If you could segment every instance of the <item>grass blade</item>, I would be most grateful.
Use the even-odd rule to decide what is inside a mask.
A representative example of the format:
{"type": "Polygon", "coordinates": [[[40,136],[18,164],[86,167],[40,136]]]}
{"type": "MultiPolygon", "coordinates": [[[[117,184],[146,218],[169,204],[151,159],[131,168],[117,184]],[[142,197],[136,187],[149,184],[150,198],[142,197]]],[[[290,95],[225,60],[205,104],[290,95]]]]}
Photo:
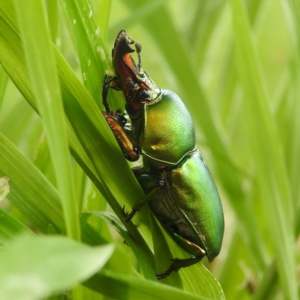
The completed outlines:
{"type": "Polygon", "coordinates": [[[29,76],[41,116],[43,120],[57,181],[58,189],[61,196],[67,231],[68,236],[76,240],[80,240],[80,234],[78,212],[78,204],[74,201],[75,197],[70,158],[67,141],[66,127],[55,60],[49,32],[46,22],[45,8],[41,0],[23,2],[15,1],[15,5],[21,33],[23,37],[23,43],[27,66],[29,71],[29,76]]]}
{"type": "Polygon", "coordinates": [[[232,0],[231,2],[237,61],[236,61],[240,77],[240,83],[243,88],[244,94],[244,102],[249,128],[251,149],[253,153],[253,157],[256,161],[257,182],[263,203],[265,216],[268,218],[269,230],[273,244],[273,249],[276,254],[278,267],[282,286],[286,294],[289,299],[298,299],[295,263],[294,240],[293,232],[294,222],[291,203],[291,195],[287,178],[288,178],[283,155],[283,149],[279,139],[275,122],[269,107],[270,100],[263,79],[252,38],[243,2],[239,0],[232,0]]]}

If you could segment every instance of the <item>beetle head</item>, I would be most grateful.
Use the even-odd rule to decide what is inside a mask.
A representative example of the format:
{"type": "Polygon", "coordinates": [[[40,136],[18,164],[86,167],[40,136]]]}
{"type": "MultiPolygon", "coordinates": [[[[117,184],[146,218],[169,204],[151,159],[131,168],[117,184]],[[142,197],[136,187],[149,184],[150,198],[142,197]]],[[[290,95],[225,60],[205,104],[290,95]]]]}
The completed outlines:
{"type": "Polygon", "coordinates": [[[158,100],[160,95],[160,89],[158,89],[146,72],[142,71],[141,56],[142,45],[140,43],[133,40],[126,34],[125,30],[121,30],[118,35],[115,41],[114,47],[112,50],[112,58],[113,64],[118,80],[120,87],[123,92],[127,102],[133,111],[139,109],[142,104],[158,100]],[[137,54],[138,62],[137,64],[131,55],[135,51],[137,54]],[[135,45],[135,50],[130,46],[135,45]]]}

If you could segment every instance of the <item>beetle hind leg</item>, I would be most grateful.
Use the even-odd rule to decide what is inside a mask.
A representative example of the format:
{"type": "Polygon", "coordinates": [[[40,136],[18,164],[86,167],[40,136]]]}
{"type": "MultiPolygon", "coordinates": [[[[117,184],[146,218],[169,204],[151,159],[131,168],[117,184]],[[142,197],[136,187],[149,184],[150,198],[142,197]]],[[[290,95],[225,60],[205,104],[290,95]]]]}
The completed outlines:
{"type": "Polygon", "coordinates": [[[163,279],[169,276],[172,272],[176,272],[180,270],[182,268],[188,267],[201,261],[202,257],[191,257],[193,258],[181,259],[174,259],[171,265],[164,273],[158,274],[156,276],[157,279],[163,279]]]}
{"type": "Polygon", "coordinates": [[[172,227],[169,232],[178,245],[180,245],[182,249],[183,249],[194,256],[193,257],[185,259],[179,259],[175,258],[172,263],[171,265],[164,273],[156,275],[157,279],[163,279],[170,275],[172,272],[176,272],[180,270],[182,268],[188,267],[197,263],[201,261],[206,254],[205,250],[199,246],[199,245],[188,240],[179,235],[178,232],[174,232],[174,227],[172,227]]]}

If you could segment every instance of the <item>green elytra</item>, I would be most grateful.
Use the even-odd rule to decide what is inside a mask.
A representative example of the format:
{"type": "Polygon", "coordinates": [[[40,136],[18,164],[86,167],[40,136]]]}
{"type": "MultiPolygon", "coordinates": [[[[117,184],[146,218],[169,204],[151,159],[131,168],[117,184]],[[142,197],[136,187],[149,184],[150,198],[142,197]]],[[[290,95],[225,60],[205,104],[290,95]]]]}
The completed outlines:
{"type": "Polygon", "coordinates": [[[130,220],[143,205],[148,204],[155,217],[178,245],[194,256],[187,259],[174,259],[170,267],[164,273],[157,275],[157,279],[162,279],[183,267],[187,267],[198,262],[206,255],[210,262],[220,253],[224,230],[224,220],[222,206],[216,186],[208,169],[196,146],[195,132],[193,122],[189,113],[181,99],[173,92],[157,88],[147,73],[141,69],[141,45],[129,38],[123,29],[117,36],[112,53],[112,61],[117,77],[106,77],[103,89],[103,102],[106,110],[103,114],[116,138],[126,158],[131,161],[137,160],[142,153],[143,159],[143,165],[132,169],[134,173],[145,192],[146,196],[135,203],[129,213],[124,213],[126,222],[130,220]],[[119,113],[110,111],[107,99],[107,95],[109,87],[122,91],[126,100],[126,110],[131,122],[130,128],[126,124],[126,119],[119,113]],[[138,56],[138,65],[129,54],[136,51],[129,45],[134,45],[138,56]]]}

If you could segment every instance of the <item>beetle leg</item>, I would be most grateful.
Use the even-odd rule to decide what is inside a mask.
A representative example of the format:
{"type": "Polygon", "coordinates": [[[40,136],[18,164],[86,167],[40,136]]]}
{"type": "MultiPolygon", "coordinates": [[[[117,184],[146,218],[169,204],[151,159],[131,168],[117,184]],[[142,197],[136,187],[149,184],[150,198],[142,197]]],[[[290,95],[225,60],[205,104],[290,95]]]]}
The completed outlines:
{"type": "Polygon", "coordinates": [[[156,276],[157,279],[163,279],[169,276],[172,272],[176,272],[180,270],[182,268],[188,267],[201,261],[202,257],[191,257],[193,258],[181,259],[174,259],[172,264],[171,265],[164,273],[158,274],[156,276]]]}
{"type": "Polygon", "coordinates": [[[107,75],[105,75],[105,77],[102,92],[102,101],[104,106],[107,113],[111,112],[110,111],[109,105],[107,101],[107,97],[109,88],[112,88],[116,90],[121,90],[120,83],[119,85],[118,77],[111,77],[107,75]]]}
{"type": "Polygon", "coordinates": [[[102,112],[119,145],[126,159],[130,161],[137,161],[140,155],[140,151],[139,148],[133,145],[133,144],[124,130],[122,126],[111,114],[104,112],[102,112]]]}
{"type": "Polygon", "coordinates": [[[153,198],[153,195],[159,191],[165,183],[161,180],[155,180],[151,175],[143,173],[141,172],[146,172],[145,168],[143,167],[137,167],[132,169],[146,195],[142,198],[137,201],[133,206],[131,211],[130,212],[126,212],[124,206],[123,208],[123,212],[125,219],[126,222],[130,221],[137,211],[138,211],[153,198]]]}
{"type": "Polygon", "coordinates": [[[108,91],[110,87],[117,90],[121,89],[119,85],[118,77],[110,77],[106,74],[104,82],[102,93],[102,99],[106,112],[102,112],[102,113],[111,129],[124,155],[126,159],[130,161],[137,161],[140,155],[140,150],[132,141],[128,135],[129,133],[126,132],[125,123],[126,125],[127,119],[123,115],[117,112],[111,112],[107,99],[108,91]]]}
{"type": "Polygon", "coordinates": [[[125,206],[123,206],[123,212],[124,218],[126,222],[130,221],[136,213],[136,212],[140,210],[142,206],[143,206],[148,203],[147,202],[151,200],[152,196],[157,192],[158,188],[154,188],[153,190],[144,197],[140,199],[133,205],[132,209],[129,213],[125,211],[125,206]]]}
{"type": "Polygon", "coordinates": [[[171,265],[164,273],[156,275],[157,279],[163,279],[170,275],[173,271],[177,272],[178,271],[182,268],[188,267],[201,261],[202,259],[206,254],[205,250],[204,250],[198,245],[180,236],[174,232],[172,234],[178,244],[185,250],[194,255],[193,257],[186,259],[174,259],[172,264],[171,265]]]}

